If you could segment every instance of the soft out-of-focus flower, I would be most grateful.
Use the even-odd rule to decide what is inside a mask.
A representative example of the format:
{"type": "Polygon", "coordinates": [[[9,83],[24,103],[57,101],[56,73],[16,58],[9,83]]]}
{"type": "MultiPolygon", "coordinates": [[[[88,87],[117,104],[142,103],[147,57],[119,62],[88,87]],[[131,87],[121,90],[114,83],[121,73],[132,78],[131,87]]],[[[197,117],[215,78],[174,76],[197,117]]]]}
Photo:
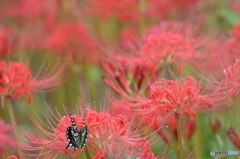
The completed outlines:
{"type": "Polygon", "coordinates": [[[7,159],[19,159],[14,155],[10,155],[12,156],[8,156],[7,159]]]}
{"type": "Polygon", "coordinates": [[[51,52],[58,54],[69,54],[71,55],[73,60],[82,59],[86,59],[86,58],[90,61],[97,61],[96,58],[96,50],[97,46],[95,42],[91,36],[90,36],[85,27],[81,24],[68,22],[68,23],[57,24],[46,31],[46,33],[42,46],[44,48],[51,52]]]}
{"type": "Polygon", "coordinates": [[[168,15],[177,15],[180,9],[182,12],[195,8],[193,9],[197,8],[193,6],[200,0],[149,0],[147,3],[147,7],[145,13],[145,14],[147,17],[158,18],[156,19],[162,18],[166,18],[170,16],[168,15]]]}
{"type": "Polygon", "coordinates": [[[0,27],[0,56],[5,56],[9,54],[11,52],[9,51],[13,51],[10,49],[13,49],[13,42],[11,38],[11,32],[8,30],[4,29],[0,27]]]}
{"type": "Polygon", "coordinates": [[[109,109],[110,114],[114,115],[115,116],[119,115],[124,116],[124,120],[128,122],[132,120],[134,116],[134,111],[129,107],[131,106],[125,106],[129,104],[129,101],[127,100],[123,100],[119,101],[114,99],[110,102],[112,102],[111,104],[110,111],[109,109]]]}
{"type": "Polygon", "coordinates": [[[121,29],[120,36],[120,43],[121,47],[125,50],[130,50],[128,51],[134,52],[135,50],[139,50],[140,45],[140,41],[138,37],[136,36],[139,35],[139,28],[135,27],[129,27],[127,28],[126,28],[122,30],[121,29]]]}
{"type": "Polygon", "coordinates": [[[226,97],[232,96],[236,96],[240,90],[240,80],[239,82],[240,76],[240,59],[236,59],[234,64],[229,66],[228,68],[224,69],[225,79],[221,80],[216,89],[218,91],[216,91],[219,95],[219,92],[226,97]]]}
{"type": "Polygon", "coordinates": [[[240,24],[236,24],[233,29],[233,30],[230,31],[231,36],[232,36],[236,38],[240,41],[240,24]]]}
{"type": "Polygon", "coordinates": [[[57,78],[63,74],[65,69],[65,65],[63,65],[57,70],[53,70],[57,68],[55,68],[49,72],[44,72],[40,69],[38,73],[37,73],[35,77],[32,76],[30,69],[26,67],[24,63],[18,62],[10,62],[9,65],[4,61],[0,61],[0,94],[6,96],[10,96],[16,100],[23,96],[27,97],[28,98],[24,101],[27,103],[31,103],[32,101],[32,93],[35,91],[49,91],[58,85],[62,83],[62,82],[57,81],[57,78]]]}
{"type": "Polygon", "coordinates": [[[240,149],[240,139],[238,135],[233,127],[230,127],[227,132],[228,138],[229,136],[229,140],[236,148],[240,149]]]}
{"type": "Polygon", "coordinates": [[[10,125],[5,124],[3,120],[1,118],[0,121],[0,142],[1,140],[0,145],[0,157],[4,155],[4,153],[8,150],[10,150],[11,146],[14,142],[13,143],[13,139],[8,136],[8,133],[10,133],[11,129],[10,125]]]}
{"type": "Polygon", "coordinates": [[[121,94],[124,92],[128,92],[128,93],[135,89],[135,93],[147,90],[149,87],[149,83],[150,83],[160,75],[160,68],[156,69],[155,72],[149,69],[149,63],[145,59],[140,56],[136,54],[129,55],[123,54],[111,54],[110,57],[105,59],[101,61],[100,65],[102,69],[106,72],[106,75],[103,75],[103,79],[106,85],[110,88],[117,93],[121,94]]]}
{"type": "Polygon", "coordinates": [[[237,13],[240,14],[240,3],[236,1],[234,1],[230,3],[229,7],[237,13]]]}
{"type": "Polygon", "coordinates": [[[233,37],[229,39],[225,42],[226,48],[226,52],[228,53],[228,57],[232,58],[229,61],[229,63],[235,59],[239,57],[240,53],[240,24],[238,24],[234,25],[234,28],[230,31],[230,35],[233,37]]]}
{"type": "Polygon", "coordinates": [[[138,5],[136,0],[122,0],[120,4],[119,1],[115,0],[89,0],[87,3],[87,11],[88,13],[98,17],[99,18],[104,20],[109,18],[114,17],[121,21],[133,21],[137,19],[139,15],[138,5]]]}
{"type": "Polygon", "coordinates": [[[148,40],[149,36],[159,36],[165,33],[170,33],[178,35],[180,35],[184,38],[194,36],[191,34],[197,34],[198,32],[198,30],[192,30],[196,28],[191,27],[191,25],[181,22],[174,22],[164,21],[157,25],[151,26],[145,29],[143,33],[143,41],[146,42],[148,40]]]}
{"type": "Polygon", "coordinates": [[[130,30],[127,30],[126,34],[122,40],[127,40],[126,43],[122,42],[122,43],[127,51],[120,51],[116,50],[107,52],[107,57],[99,64],[106,73],[103,77],[105,83],[113,90],[118,93],[120,93],[123,91],[128,93],[132,91],[136,93],[139,92],[145,92],[149,87],[160,75],[163,69],[165,69],[169,72],[170,76],[174,76],[175,71],[171,70],[177,68],[177,72],[178,74],[182,73],[183,67],[183,63],[186,62],[192,63],[195,58],[194,40],[188,40],[187,35],[191,34],[188,27],[179,23],[171,23],[165,22],[158,26],[152,27],[145,30],[143,37],[138,40],[134,36],[134,32],[130,30]],[[130,37],[126,36],[130,34],[130,37]]]}
{"type": "MultiPolygon", "coordinates": [[[[85,124],[88,129],[88,133],[87,148],[93,152],[95,158],[114,158],[129,157],[130,153],[131,157],[150,156],[154,158],[152,153],[149,149],[151,143],[144,139],[140,137],[142,134],[136,130],[128,129],[128,124],[130,123],[125,122],[123,116],[113,116],[108,113],[98,113],[89,109],[85,109],[85,124]],[[144,144],[140,144],[138,143],[145,140],[144,144]]],[[[70,117],[61,117],[59,113],[53,118],[58,120],[57,126],[50,118],[47,122],[51,126],[47,126],[48,130],[41,126],[40,122],[44,121],[37,122],[35,119],[31,118],[34,123],[43,133],[46,137],[41,137],[35,134],[30,134],[25,132],[26,139],[23,139],[30,143],[30,145],[22,144],[21,147],[24,150],[28,151],[40,150],[45,151],[38,155],[45,155],[48,157],[56,158],[60,154],[69,155],[69,150],[71,156],[77,158],[78,153],[84,153],[86,149],[82,149],[75,150],[72,148],[67,149],[65,148],[68,143],[66,140],[66,133],[67,127],[71,126],[70,117]]],[[[75,115],[72,116],[77,126],[78,130],[82,129],[83,123],[83,117],[79,117],[75,115]]],[[[39,154],[33,154],[29,153],[28,155],[35,156],[39,154]]]]}
{"type": "Polygon", "coordinates": [[[43,17],[50,20],[50,19],[55,18],[55,16],[57,1],[55,0],[48,1],[42,0],[33,0],[35,1],[29,0],[18,0],[16,1],[10,5],[9,4],[1,8],[5,17],[11,17],[18,21],[24,21],[35,22],[43,18],[43,17]]]}
{"type": "Polygon", "coordinates": [[[178,72],[181,73],[182,69],[181,60],[185,60],[190,62],[193,57],[194,53],[193,42],[195,41],[184,39],[180,34],[164,33],[162,35],[158,36],[150,36],[147,41],[144,45],[141,51],[141,54],[147,59],[152,61],[152,69],[154,70],[157,65],[161,62],[168,64],[172,64],[176,62],[178,65],[178,72]]]}

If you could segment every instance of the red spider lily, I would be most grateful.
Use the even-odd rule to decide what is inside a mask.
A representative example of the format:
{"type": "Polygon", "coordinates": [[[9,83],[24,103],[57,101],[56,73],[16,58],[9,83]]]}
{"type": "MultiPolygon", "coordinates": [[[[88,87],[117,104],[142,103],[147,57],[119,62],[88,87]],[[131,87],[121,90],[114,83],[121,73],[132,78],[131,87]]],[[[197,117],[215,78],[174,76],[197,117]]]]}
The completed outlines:
{"type": "Polygon", "coordinates": [[[1,139],[0,146],[0,157],[3,156],[6,151],[11,149],[11,145],[12,146],[14,142],[11,137],[8,136],[8,133],[10,133],[11,129],[10,125],[5,124],[3,120],[1,118],[0,120],[0,141],[1,139]]]}
{"type": "Polygon", "coordinates": [[[195,113],[193,108],[197,108],[201,106],[201,108],[211,108],[212,104],[212,99],[207,95],[200,95],[200,88],[198,88],[196,80],[192,77],[186,77],[176,81],[163,79],[158,82],[152,84],[150,93],[148,98],[137,98],[131,97],[130,99],[134,101],[134,103],[130,104],[133,109],[140,115],[145,116],[145,118],[153,119],[156,118],[156,119],[163,113],[168,112],[172,112],[176,113],[180,115],[183,114],[189,117],[195,117],[195,113]]]}
{"type": "Polygon", "coordinates": [[[81,58],[86,58],[90,61],[96,61],[96,50],[97,46],[95,42],[91,36],[89,34],[84,26],[80,24],[76,23],[72,23],[68,22],[68,23],[57,24],[48,29],[45,34],[45,40],[43,40],[43,45],[42,43],[43,48],[44,48],[54,53],[61,54],[65,52],[72,55],[72,58],[75,60],[81,58]]]}
{"type": "Polygon", "coordinates": [[[236,148],[240,149],[240,139],[238,135],[233,127],[230,127],[227,132],[228,138],[229,136],[229,140],[236,148]]]}
{"type": "Polygon", "coordinates": [[[190,61],[193,57],[194,53],[193,42],[195,41],[189,40],[185,40],[180,34],[164,33],[162,35],[158,36],[149,36],[147,41],[144,45],[141,52],[143,56],[151,61],[152,61],[152,66],[150,65],[154,71],[159,62],[161,61],[167,64],[171,64],[175,62],[177,62],[178,66],[178,72],[181,73],[181,68],[182,68],[181,64],[181,60],[183,60],[190,61]]]}
{"type": "Polygon", "coordinates": [[[224,70],[225,78],[218,84],[219,88],[216,88],[217,92],[217,94],[219,94],[218,92],[222,92],[222,95],[226,97],[232,96],[236,96],[240,90],[240,80],[239,82],[240,74],[240,59],[236,59],[235,63],[224,70]]]}
{"type": "Polygon", "coordinates": [[[33,77],[31,73],[29,68],[26,67],[24,63],[16,62],[11,62],[8,66],[5,61],[1,61],[0,64],[0,94],[6,96],[11,96],[12,98],[16,100],[23,96],[27,97],[26,103],[31,103],[32,101],[32,93],[35,91],[45,91],[43,92],[49,91],[56,86],[62,83],[63,82],[57,82],[57,78],[64,73],[65,67],[63,64],[54,74],[53,70],[54,72],[56,68],[52,68],[54,69],[48,73],[43,73],[42,69],[41,68],[36,76],[37,77],[33,77]]]}
{"type": "MultiPolygon", "coordinates": [[[[146,140],[139,136],[144,134],[139,134],[135,131],[128,129],[127,124],[122,116],[113,116],[108,113],[98,113],[89,109],[85,109],[85,124],[88,129],[88,134],[87,147],[95,156],[92,158],[118,158],[132,156],[151,156],[151,158],[155,158],[149,150],[150,143],[146,140]],[[138,142],[145,140],[142,145],[138,142]]],[[[82,149],[75,150],[72,148],[67,149],[65,148],[68,143],[66,136],[67,127],[71,126],[70,117],[61,117],[57,111],[56,115],[52,114],[55,119],[59,121],[57,125],[52,118],[48,119],[47,124],[39,118],[40,122],[45,126],[43,127],[35,119],[31,118],[34,123],[43,133],[45,137],[41,137],[35,134],[30,134],[26,132],[25,133],[26,138],[22,138],[26,141],[31,145],[27,145],[23,144],[19,146],[24,150],[31,151],[39,150],[46,151],[39,154],[32,154],[28,153],[27,155],[34,156],[43,155],[47,158],[55,158],[61,154],[68,155],[70,150],[70,154],[73,158],[77,158],[79,153],[84,153],[86,149],[82,149]],[[45,130],[45,127],[50,130],[45,130]]],[[[75,115],[72,115],[79,131],[83,125],[83,117],[79,117],[75,115]]]]}
{"type": "Polygon", "coordinates": [[[149,88],[149,84],[153,81],[159,76],[161,68],[159,68],[153,71],[150,67],[149,69],[149,63],[151,64],[151,62],[148,63],[146,61],[142,56],[134,55],[135,54],[129,55],[115,55],[111,54],[109,59],[105,59],[101,61],[100,65],[101,67],[107,74],[103,76],[103,79],[106,85],[108,85],[111,89],[117,93],[122,94],[125,92],[130,93],[133,89],[135,93],[145,91],[149,88]]]}
{"type": "Polygon", "coordinates": [[[179,113],[184,113],[186,116],[193,117],[195,116],[195,113],[190,109],[193,107],[197,105],[206,106],[204,107],[210,108],[211,106],[212,105],[207,97],[200,95],[200,90],[197,86],[197,84],[196,80],[192,77],[185,77],[187,78],[183,78],[178,81],[174,81],[162,79],[160,82],[156,82],[152,84],[151,91],[149,97],[151,104],[153,104],[150,111],[155,113],[159,111],[156,110],[162,110],[173,111],[179,113]]]}
{"type": "Polygon", "coordinates": [[[188,28],[184,27],[177,23],[168,23],[166,22],[159,26],[150,28],[146,30],[142,39],[138,42],[133,39],[137,39],[133,35],[129,38],[127,42],[128,48],[133,49],[129,55],[126,50],[124,53],[115,51],[108,53],[108,59],[105,59],[99,64],[106,73],[103,77],[104,81],[111,89],[120,94],[124,92],[128,93],[135,89],[134,93],[135,92],[143,92],[149,89],[149,85],[158,78],[163,68],[170,70],[169,72],[173,74],[170,68],[172,64],[177,64],[178,69],[177,73],[181,73],[182,69],[182,61],[192,62],[194,58],[195,51],[193,45],[193,40],[187,40],[183,37],[188,34],[188,28]]]}
{"type": "Polygon", "coordinates": [[[104,20],[109,18],[114,17],[121,21],[132,21],[137,19],[139,15],[137,0],[124,0],[119,3],[119,1],[115,0],[90,0],[88,1],[87,2],[87,12],[99,18],[104,20]]]}

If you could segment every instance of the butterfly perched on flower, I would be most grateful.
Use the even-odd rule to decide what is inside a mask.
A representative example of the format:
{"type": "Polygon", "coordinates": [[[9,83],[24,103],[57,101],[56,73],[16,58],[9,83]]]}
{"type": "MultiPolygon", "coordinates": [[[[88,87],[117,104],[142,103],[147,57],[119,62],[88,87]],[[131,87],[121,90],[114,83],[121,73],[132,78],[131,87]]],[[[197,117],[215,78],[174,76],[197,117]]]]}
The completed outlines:
{"type": "Polygon", "coordinates": [[[88,128],[85,124],[85,114],[82,119],[83,119],[82,124],[82,129],[78,130],[78,129],[74,120],[72,117],[71,113],[70,116],[72,126],[67,127],[66,134],[65,136],[67,137],[68,145],[67,143],[66,149],[70,148],[68,147],[73,147],[74,149],[74,150],[79,148],[82,149],[86,147],[86,143],[88,138],[88,128]]]}

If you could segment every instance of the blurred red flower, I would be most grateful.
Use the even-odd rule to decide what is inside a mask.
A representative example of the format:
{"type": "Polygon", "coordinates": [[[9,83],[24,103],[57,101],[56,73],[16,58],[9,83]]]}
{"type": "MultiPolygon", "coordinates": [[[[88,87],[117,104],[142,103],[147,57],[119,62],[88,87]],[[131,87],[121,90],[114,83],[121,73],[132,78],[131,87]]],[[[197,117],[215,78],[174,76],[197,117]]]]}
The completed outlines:
{"type": "Polygon", "coordinates": [[[71,55],[73,60],[84,59],[88,58],[86,59],[89,61],[97,61],[97,51],[96,53],[97,46],[96,42],[94,40],[89,34],[84,26],[80,24],[76,23],[72,23],[68,22],[68,23],[57,24],[46,30],[45,36],[42,45],[43,49],[46,49],[51,52],[58,54],[66,54],[71,55]]]}
{"type": "Polygon", "coordinates": [[[12,156],[8,156],[7,159],[19,159],[14,155],[10,155],[12,156]]]}
{"type": "Polygon", "coordinates": [[[160,19],[161,18],[167,18],[177,14],[177,13],[186,11],[191,10],[196,10],[196,8],[195,6],[199,0],[149,0],[148,2],[147,0],[147,5],[145,13],[146,16],[148,17],[160,19]]]}
{"type": "Polygon", "coordinates": [[[91,0],[87,1],[87,11],[91,16],[91,14],[101,19],[105,20],[109,18],[114,17],[121,21],[125,22],[126,21],[133,21],[137,19],[139,15],[138,5],[136,0],[122,0],[120,4],[118,0],[91,0]]]}
{"type": "Polygon", "coordinates": [[[57,1],[55,0],[45,1],[47,0],[17,0],[12,3],[6,3],[6,5],[3,5],[2,9],[2,13],[4,16],[5,17],[9,17],[13,18],[18,21],[28,22],[32,23],[38,21],[43,18],[47,19],[48,20],[52,20],[54,19],[56,15],[57,1]]]}
{"type": "Polygon", "coordinates": [[[178,65],[178,73],[182,73],[182,67],[181,60],[189,61],[189,63],[192,59],[194,54],[194,50],[193,45],[194,41],[192,40],[185,40],[180,34],[164,33],[159,36],[149,36],[141,51],[142,55],[149,60],[146,61],[151,61],[151,66],[149,63],[149,67],[151,67],[151,69],[155,70],[157,65],[159,65],[159,62],[162,62],[166,64],[170,64],[177,63],[178,65]]]}
{"type": "Polygon", "coordinates": [[[35,77],[32,76],[30,69],[26,67],[24,63],[16,62],[10,62],[8,66],[5,61],[1,61],[0,64],[0,95],[9,96],[16,100],[23,96],[24,96],[28,98],[24,101],[27,103],[31,103],[33,98],[32,93],[35,91],[42,91],[44,92],[49,91],[55,87],[63,82],[63,81],[59,82],[58,83],[57,78],[63,74],[65,70],[65,65],[62,65],[56,72],[55,68],[49,72],[44,72],[41,68],[35,77]]]}
{"type": "Polygon", "coordinates": [[[10,30],[5,29],[0,27],[0,56],[5,56],[10,54],[10,51],[13,51],[10,49],[13,49],[13,39],[12,39],[10,30]]]}
{"type": "Polygon", "coordinates": [[[235,96],[239,93],[240,89],[240,80],[239,82],[240,76],[240,59],[236,59],[234,64],[229,66],[228,68],[224,69],[225,79],[221,80],[219,84],[219,88],[216,88],[217,91],[222,92],[222,95],[226,95],[227,97],[231,96],[235,96]]]}
{"type": "Polygon", "coordinates": [[[240,43],[240,24],[236,24],[236,26],[235,24],[233,30],[230,31],[230,35],[233,37],[237,38],[239,41],[240,43]]]}

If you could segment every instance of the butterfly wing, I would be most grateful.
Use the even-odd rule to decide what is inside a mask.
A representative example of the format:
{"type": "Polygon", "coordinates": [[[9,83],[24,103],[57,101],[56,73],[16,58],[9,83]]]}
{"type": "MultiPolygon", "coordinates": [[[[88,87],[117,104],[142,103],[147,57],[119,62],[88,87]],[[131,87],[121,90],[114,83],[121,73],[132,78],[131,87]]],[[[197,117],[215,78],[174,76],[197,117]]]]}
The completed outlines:
{"type": "Polygon", "coordinates": [[[79,132],[79,138],[77,139],[79,139],[76,143],[78,144],[79,148],[83,149],[84,148],[86,147],[86,144],[88,136],[88,130],[87,126],[84,126],[79,132]]]}

